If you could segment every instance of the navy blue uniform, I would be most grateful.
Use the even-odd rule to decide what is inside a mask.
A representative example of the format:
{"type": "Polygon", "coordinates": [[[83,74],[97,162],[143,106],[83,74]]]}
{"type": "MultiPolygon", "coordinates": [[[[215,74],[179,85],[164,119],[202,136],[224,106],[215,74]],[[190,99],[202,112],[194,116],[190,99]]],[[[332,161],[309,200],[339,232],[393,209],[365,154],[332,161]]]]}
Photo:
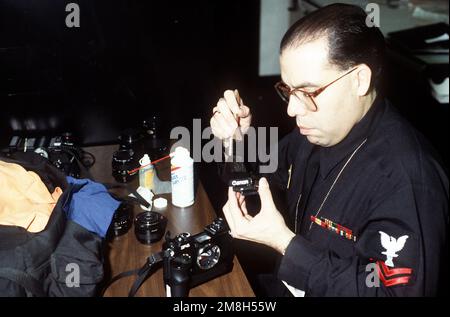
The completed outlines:
{"type": "Polygon", "coordinates": [[[305,291],[307,296],[431,296],[437,294],[440,280],[445,276],[447,268],[445,257],[447,253],[448,203],[449,192],[447,175],[433,154],[432,149],[419,133],[395,111],[388,101],[378,98],[368,112],[343,141],[334,146],[326,148],[312,145],[296,128],[279,143],[279,169],[268,178],[272,186],[277,186],[287,190],[288,210],[284,215],[291,228],[297,235],[288,246],[279,266],[278,278],[298,289],[305,291]],[[314,147],[319,165],[304,211],[299,210],[302,203],[303,179],[314,147]]]}

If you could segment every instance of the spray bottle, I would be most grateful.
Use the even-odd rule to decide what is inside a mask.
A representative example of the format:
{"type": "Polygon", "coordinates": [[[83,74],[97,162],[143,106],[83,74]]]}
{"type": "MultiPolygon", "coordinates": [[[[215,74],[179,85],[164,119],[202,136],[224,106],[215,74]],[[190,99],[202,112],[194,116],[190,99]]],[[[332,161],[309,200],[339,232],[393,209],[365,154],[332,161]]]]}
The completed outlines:
{"type": "Polygon", "coordinates": [[[188,150],[182,147],[177,147],[171,159],[171,174],[172,196],[172,205],[179,207],[188,207],[194,203],[194,186],[193,165],[193,161],[188,150]]]}
{"type": "Polygon", "coordinates": [[[142,168],[139,171],[139,186],[152,190],[153,188],[153,181],[154,171],[153,166],[149,157],[148,154],[144,154],[144,155],[139,161],[140,164],[142,168]]]}

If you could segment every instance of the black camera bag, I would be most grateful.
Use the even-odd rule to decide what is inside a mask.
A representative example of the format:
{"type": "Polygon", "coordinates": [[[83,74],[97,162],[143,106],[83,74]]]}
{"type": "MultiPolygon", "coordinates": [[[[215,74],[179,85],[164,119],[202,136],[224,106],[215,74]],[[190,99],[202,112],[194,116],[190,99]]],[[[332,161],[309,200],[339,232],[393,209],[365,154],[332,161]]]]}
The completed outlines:
{"type": "Polygon", "coordinates": [[[0,159],[6,162],[19,164],[27,170],[37,173],[50,192],[54,191],[55,187],[59,186],[63,192],[54,209],[44,230],[38,233],[32,233],[21,227],[0,225],[0,296],[96,296],[97,287],[103,279],[102,238],[66,218],[63,208],[70,200],[73,192],[77,190],[76,186],[69,186],[64,174],[42,157],[34,153],[26,152],[18,152],[7,158],[2,156],[0,159]],[[72,272],[71,268],[74,263],[79,269],[79,283],[66,283],[72,272]]]}

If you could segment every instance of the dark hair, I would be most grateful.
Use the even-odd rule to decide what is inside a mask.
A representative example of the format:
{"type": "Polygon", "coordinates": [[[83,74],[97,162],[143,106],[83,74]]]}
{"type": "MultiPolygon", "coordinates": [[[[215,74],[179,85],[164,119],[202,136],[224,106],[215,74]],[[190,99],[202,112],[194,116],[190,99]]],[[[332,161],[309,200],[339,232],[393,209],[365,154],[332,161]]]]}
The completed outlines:
{"type": "Polygon", "coordinates": [[[371,87],[377,86],[381,73],[383,64],[385,45],[384,37],[378,27],[375,26],[369,27],[366,23],[367,14],[363,9],[357,6],[337,3],[321,8],[302,18],[290,27],[282,39],[280,47],[280,53],[289,48],[296,48],[302,44],[315,40],[323,36],[327,36],[328,41],[329,53],[328,57],[330,64],[335,65],[344,70],[361,63],[368,65],[372,72],[372,79],[371,87]]]}

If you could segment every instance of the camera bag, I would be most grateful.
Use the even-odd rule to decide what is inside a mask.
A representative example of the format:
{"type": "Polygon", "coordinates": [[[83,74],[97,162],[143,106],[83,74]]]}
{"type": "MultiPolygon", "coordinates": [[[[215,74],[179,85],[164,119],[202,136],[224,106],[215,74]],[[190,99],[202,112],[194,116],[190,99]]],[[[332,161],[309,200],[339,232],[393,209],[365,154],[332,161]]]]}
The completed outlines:
{"type": "Polygon", "coordinates": [[[0,296],[93,296],[97,294],[97,289],[103,278],[102,239],[74,222],[67,219],[63,208],[70,200],[73,193],[77,191],[76,186],[72,186],[67,183],[65,175],[46,159],[34,153],[26,152],[18,152],[8,157],[0,157],[3,161],[20,165],[27,170],[37,173],[42,181],[51,193],[58,186],[63,190],[44,230],[37,233],[32,233],[21,227],[0,225],[0,296]]]}

